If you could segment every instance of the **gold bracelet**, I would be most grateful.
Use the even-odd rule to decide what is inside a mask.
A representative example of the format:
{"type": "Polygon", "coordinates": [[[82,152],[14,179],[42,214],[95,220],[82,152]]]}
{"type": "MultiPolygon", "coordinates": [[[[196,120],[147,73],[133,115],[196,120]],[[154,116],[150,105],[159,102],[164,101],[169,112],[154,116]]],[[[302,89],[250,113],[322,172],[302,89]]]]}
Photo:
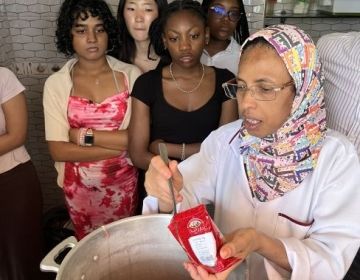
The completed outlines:
{"type": "Polygon", "coordinates": [[[185,148],[186,144],[184,143],[182,143],[181,155],[181,159],[182,161],[185,160],[186,156],[185,152],[185,148]]]}

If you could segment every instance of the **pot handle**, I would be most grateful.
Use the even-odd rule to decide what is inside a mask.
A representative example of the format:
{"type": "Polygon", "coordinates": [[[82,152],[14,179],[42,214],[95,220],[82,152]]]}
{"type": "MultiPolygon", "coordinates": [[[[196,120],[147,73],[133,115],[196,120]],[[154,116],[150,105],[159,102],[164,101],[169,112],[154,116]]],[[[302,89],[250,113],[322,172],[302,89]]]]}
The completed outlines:
{"type": "Polygon", "coordinates": [[[61,263],[60,265],[55,262],[55,259],[66,249],[75,247],[78,242],[74,236],[70,236],[54,247],[42,260],[40,264],[40,270],[44,272],[53,272],[58,273],[61,263]]]}

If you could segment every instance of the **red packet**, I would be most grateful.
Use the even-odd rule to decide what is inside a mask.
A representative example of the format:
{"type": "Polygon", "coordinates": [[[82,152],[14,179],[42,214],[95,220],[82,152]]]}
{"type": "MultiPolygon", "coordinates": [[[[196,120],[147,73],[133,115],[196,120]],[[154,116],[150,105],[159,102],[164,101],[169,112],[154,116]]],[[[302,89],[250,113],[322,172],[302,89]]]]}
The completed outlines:
{"type": "Polygon", "coordinates": [[[223,236],[209,215],[204,204],[198,206],[187,210],[174,215],[168,227],[173,235],[182,247],[191,261],[196,265],[200,265],[210,273],[217,273],[227,269],[240,259],[233,257],[226,259],[222,259],[220,256],[219,251],[223,243],[223,236]]]}

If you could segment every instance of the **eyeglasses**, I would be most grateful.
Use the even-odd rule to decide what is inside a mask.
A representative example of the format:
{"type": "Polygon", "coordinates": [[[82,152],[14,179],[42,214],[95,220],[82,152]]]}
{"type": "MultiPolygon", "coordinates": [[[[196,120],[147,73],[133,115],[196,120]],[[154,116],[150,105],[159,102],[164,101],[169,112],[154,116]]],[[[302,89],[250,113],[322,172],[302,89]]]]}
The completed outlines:
{"type": "Polygon", "coordinates": [[[294,84],[292,80],[286,83],[280,87],[264,86],[257,86],[257,85],[250,87],[245,86],[247,85],[240,85],[236,83],[236,79],[233,79],[229,81],[222,84],[223,89],[224,89],[226,96],[232,99],[236,98],[237,94],[243,95],[248,91],[250,91],[251,96],[255,99],[261,101],[270,101],[275,100],[276,96],[276,93],[281,91],[287,87],[294,84]]]}
{"type": "Polygon", "coordinates": [[[229,20],[234,22],[238,21],[241,17],[242,13],[238,10],[234,10],[226,11],[226,9],[225,8],[221,6],[215,5],[216,6],[211,6],[209,9],[216,18],[222,18],[225,16],[227,16],[229,20]]]}

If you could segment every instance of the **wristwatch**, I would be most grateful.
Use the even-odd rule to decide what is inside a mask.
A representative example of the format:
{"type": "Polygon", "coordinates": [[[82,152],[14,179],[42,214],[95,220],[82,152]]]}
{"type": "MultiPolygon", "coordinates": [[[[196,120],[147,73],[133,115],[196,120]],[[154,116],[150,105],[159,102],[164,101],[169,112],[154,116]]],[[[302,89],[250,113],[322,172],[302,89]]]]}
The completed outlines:
{"type": "Polygon", "coordinates": [[[90,129],[87,129],[85,134],[84,141],[85,146],[93,146],[94,142],[94,135],[92,129],[88,128],[90,129]]]}

